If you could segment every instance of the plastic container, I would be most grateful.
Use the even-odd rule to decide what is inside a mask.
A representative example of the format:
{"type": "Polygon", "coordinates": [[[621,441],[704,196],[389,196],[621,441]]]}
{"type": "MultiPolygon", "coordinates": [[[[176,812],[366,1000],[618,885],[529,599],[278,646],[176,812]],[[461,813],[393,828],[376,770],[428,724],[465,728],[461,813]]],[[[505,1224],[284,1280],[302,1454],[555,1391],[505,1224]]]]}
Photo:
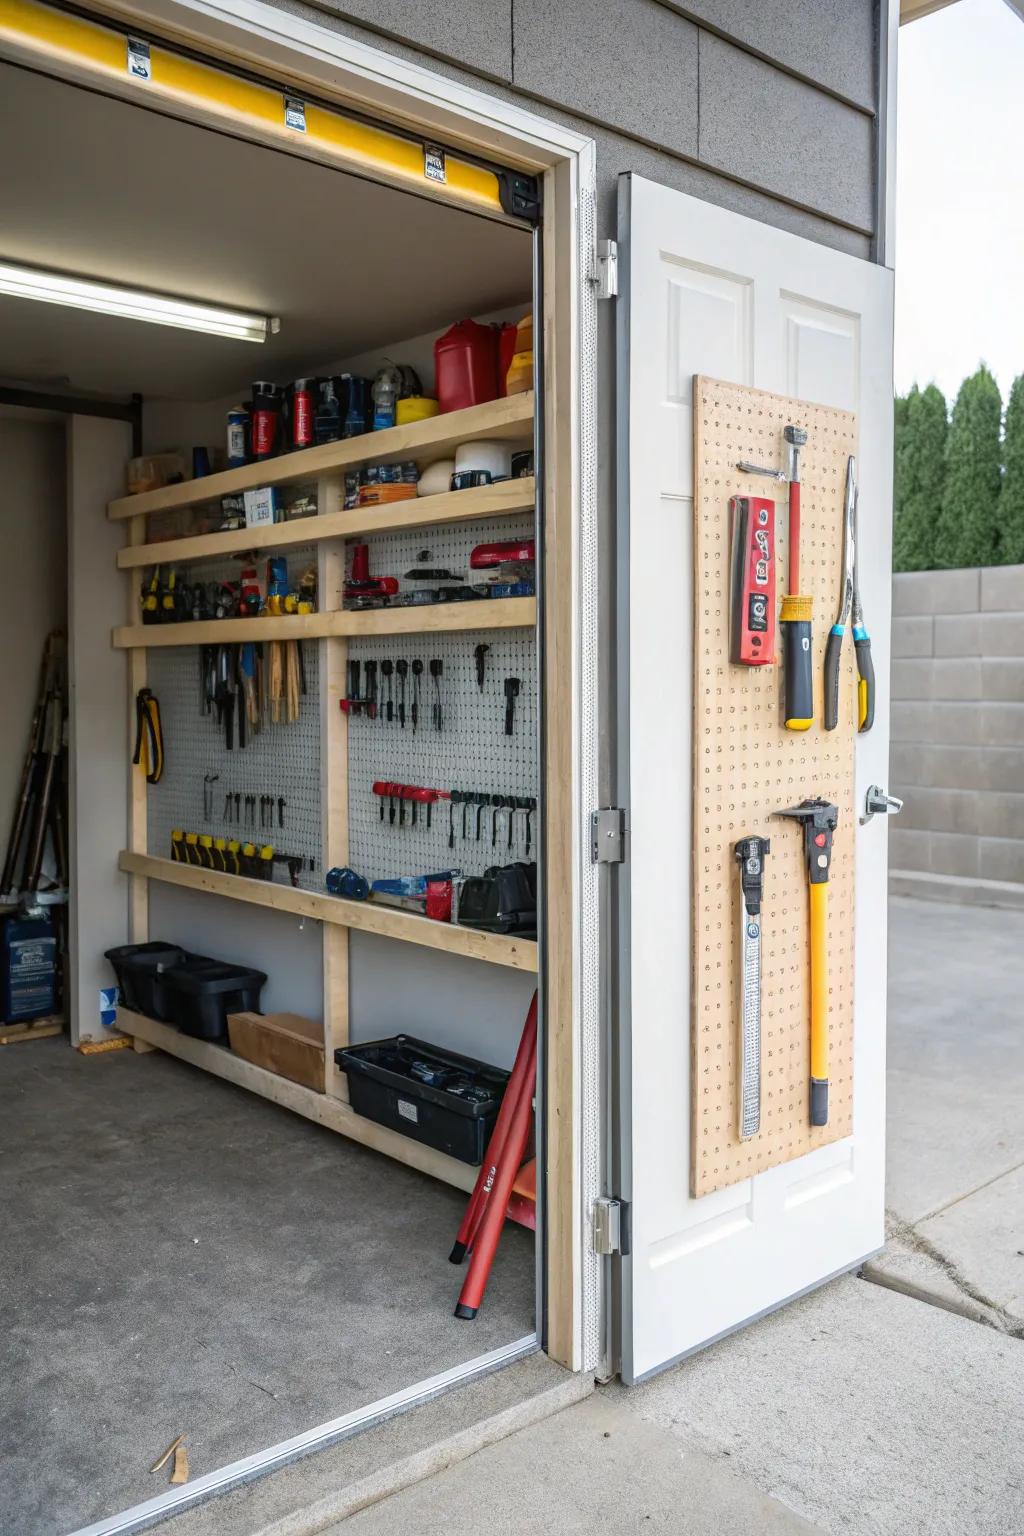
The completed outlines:
{"type": "Polygon", "coordinates": [[[162,978],[169,967],[182,964],[188,957],[185,951],[176,945],[160,941],[153,941],[149,943],[119,946],[105,952],[105,957],[113,967],[124,1007],[166,1023],[170,1017],[162,978]]]}
{"type": "Polygon", "coordinates": [[[427,396],[410,396],[398,399],[395,409],[395,425],[403,425],[431,418],[439,414],[439,405],[437,400],[427,396]]]}
{"type": "Polygon", "coordinates": [[[227,1014],[242,1012],[258,1012],[262,987],[266,981],[266,974],[244,966],[189,956],[184,964],[168,968],[162,976],[170,1019],[184,1034],[207,1040],[220,1040],[227,1036],[227,1014]]]}
{"type": "Polygon", "coordinates": [[[21,918],[14,916],[4,920],[0,937],[0,1020],[12,1024],[42,1017],[55,1012],[57,977],[57,943],[51,918],[21,918]]]}
{"type": "Polygon", "coordinates": [[[450,488],[451,477],[455,467],[455,459],[443,459],[427,467],[420,475],[417,486],[417,495],[424,496],[447,492],[450,488]]]}
{"type": "Polygon", "coordinates": [[[489,476],[488,484],[507,479],[511,476],[511,449],[508,443],[498,440],[480,440],[458,445],[455,454],[455,473],[460,474],[469,471],[485,471],[489,476]]]}
{"type": "Polygon", "coordinates": [[[467,1163],[481,1164],[510,1074],[472,1058],[445,1051],[413,1037],[401,1036],[336,1050],[335,1064],[347,1074],[351,1107],[356,1113],[467,1163]]]}
{"type": "Polygon", "coordinates": [[[441,414],[494,400],[498,394],[498,333],[493,327],[481,325],[473,320],[463,320],[454,325],[434,342],[435,386],[441,414]]]}

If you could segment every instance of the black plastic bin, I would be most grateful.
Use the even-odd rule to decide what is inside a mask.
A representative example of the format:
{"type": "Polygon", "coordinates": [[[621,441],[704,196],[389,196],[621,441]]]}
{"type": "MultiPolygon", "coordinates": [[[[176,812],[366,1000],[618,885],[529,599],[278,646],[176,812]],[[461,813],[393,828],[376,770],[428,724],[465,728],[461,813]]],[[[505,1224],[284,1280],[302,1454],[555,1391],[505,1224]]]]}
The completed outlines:
{"type": "Polygon", "coordinates": [[[185,1034],[207,1040],[220,1040],[227,1036],[227,1014],[236,1012],[259,1011],[261,990],[267,979],[266,974],[247,967],[196,956],[186,956],[183,963],[166,971],[163,978],[171,1021],[185,1034]]]}
{"type": "Polygon", "coordinates": [[[105,957],[113,967],[119,988],[123,1005],[130,1010],[164,1022],[169,1021],[170,1015],[164,980],[165,974],[170,967],[180,965],[186,958],[186,952],[176,945],[160,941],[153,941],[149,943],[119,946],[105,952],[105,957]]]}
{"type": "Polygon", "coordinates": [[[356,1113],[467,1163],[478,1166],[482,1161],[510,1074],[472,1058],[445,1051],[421,1040],[402,1036],[335,1050],[335,1063],[347,1074],[351,1107],[356,1113]]]}

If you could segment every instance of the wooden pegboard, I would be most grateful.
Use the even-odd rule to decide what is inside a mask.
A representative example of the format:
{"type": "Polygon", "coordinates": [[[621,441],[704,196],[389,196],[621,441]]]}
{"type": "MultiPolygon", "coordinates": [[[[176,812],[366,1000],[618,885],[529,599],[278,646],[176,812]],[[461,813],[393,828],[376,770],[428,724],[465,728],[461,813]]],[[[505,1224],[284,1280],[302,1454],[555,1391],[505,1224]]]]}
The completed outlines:
{"type": "Polygon", "coordinates": [[[691,1189],[694,1197],[708,1194],[852,1133],[855,720],[855,666],[849,629],[843,649],[838,729],[830,733],[822,728],[824,648],[838,603],[842,556],[842,523],[847,457],[856,451],[856,418],[851,413],[698,376],[694,382],[694,633],[693,984],[691,1189]],[[787,487],[735,469],[740,460],[785,468],[783,429],[789,423],[807,428],[808,442],[801,455],[801,590],[813,596],[815,725],[807,732],[789,732],[782,726],[781,667],[734,667],[729,660],[730,560],[729,498],[738,494],[774,497],[777,507],[777,598],[786,591],[787,487]],[[829,897],[829,1125],[812,1130],[808,1110],[809,1045],[808,895],[801,826],[770,814],[818,794],[838,805],[829,897]],[[761,1130],[746,1142],[738,1138],[739,999],[738,882],[733,847],[738,838],[753,833],[772,839],[766,865],[762,947],[761,1130]]]}

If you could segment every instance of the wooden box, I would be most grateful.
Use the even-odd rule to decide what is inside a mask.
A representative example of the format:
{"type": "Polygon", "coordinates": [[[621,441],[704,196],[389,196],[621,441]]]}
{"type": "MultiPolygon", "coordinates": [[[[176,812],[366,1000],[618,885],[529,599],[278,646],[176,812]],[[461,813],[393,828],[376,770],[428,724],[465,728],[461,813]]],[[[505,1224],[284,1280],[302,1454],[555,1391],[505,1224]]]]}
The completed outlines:
{"type": "Polygon", "coordinates": [[[241,1012],[227,1016],[230,1049],[244,1059],[264,1069],[315,1090],[324,1092],[324,1034],[322,1024],[297,1015],[286,1013],[262,1015],[251,1012],[241,1012]]]}

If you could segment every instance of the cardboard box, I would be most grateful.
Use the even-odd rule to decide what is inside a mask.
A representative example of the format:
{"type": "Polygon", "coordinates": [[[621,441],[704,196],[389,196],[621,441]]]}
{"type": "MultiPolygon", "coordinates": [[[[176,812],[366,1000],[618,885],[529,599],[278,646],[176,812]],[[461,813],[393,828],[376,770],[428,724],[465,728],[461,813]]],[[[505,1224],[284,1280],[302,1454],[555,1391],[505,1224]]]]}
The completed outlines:
{"type": "Polygon", "coordinates": [[[324,1091],[324,1034],[322,1024],[297,1015],[286,1013],[262,1015],[251,1012],[241,1012],[228,1015],[228,1031],[231,1050],[247,1061],[283,1077],[318,1091],[324,1091]]]}

